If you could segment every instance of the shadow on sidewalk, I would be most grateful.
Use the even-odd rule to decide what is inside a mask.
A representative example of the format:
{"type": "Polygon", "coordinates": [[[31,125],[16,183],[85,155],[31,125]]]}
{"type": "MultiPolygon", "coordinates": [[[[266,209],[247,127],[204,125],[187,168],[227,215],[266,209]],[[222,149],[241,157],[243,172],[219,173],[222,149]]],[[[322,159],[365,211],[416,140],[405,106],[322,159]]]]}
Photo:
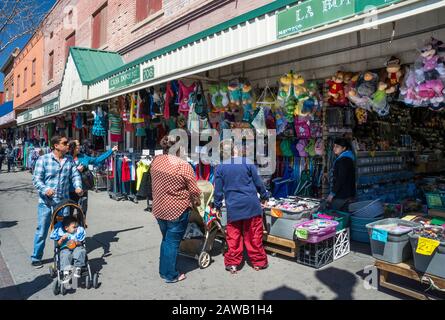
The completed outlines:
{"type": "Polygon", "coordinates": [[[42,290],[52,283],[52,280],[48,273],[44,275],[40,275],[33,280],[17,285],[7,287],[3,288],[0,288],[0,300],[26,300],[36,293],[42,290]]]}
{"type": "Polygon", "coordinates": [[[113,231],[108,231],[96,234],[91,237],[87,237],[86,240],[87,253],[90,253],[95,250],[102,247],[104,251],[102,257],[106,257],[111,255],[110,246],[111,243],[119,241],[119,237],[117,237],[118,234],[124,232],[131,231],[143,228],[143,226],[138,226],[140,227],[136,227],[125,229],[113,231]]]}
{"type": "Polygon", "coordinates": [[[353,300],[354,298],[352,294],[355,286],[357,283],[357,279],[355,275],[350,272],[333,267],[330,267],[325,269],[316,271],[316,278],[322,283],[330,288],[338,296],[333,300],[353,300]]]}
{"type": "Polygon", "coordinates": [[[273,290],[263,292],[262,299],[263,300],[317,300],[317,298],[312,296],[313,297],[308,297],[303,294],[299,291],[293,289],[286,286],[282,286],[273,290]]]}
{"type": "Polygon", "coordinates": [[[18,221],[0,221],[0,229],[5,228],[10,228],[16,226],[18,223],[18,221]]]}

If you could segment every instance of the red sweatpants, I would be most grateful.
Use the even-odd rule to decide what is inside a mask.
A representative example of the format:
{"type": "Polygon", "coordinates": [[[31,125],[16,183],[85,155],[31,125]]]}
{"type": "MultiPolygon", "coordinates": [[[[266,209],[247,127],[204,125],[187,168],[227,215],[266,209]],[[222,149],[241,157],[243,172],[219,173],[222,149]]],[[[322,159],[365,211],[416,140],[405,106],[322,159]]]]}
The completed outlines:
{"type": "Polygon", "coordinates": [[[253,267],[265,267],[268,263],[267,256],[263,246],[263,227],[262,216],[257,216],[244,220],[242,220],[229,223],[226,228],[226,238],[228,249],[224,256],[224,260],[225,266],[239,266],[243,259],[243,244],[245,245],[248,256],[253,267]]]}

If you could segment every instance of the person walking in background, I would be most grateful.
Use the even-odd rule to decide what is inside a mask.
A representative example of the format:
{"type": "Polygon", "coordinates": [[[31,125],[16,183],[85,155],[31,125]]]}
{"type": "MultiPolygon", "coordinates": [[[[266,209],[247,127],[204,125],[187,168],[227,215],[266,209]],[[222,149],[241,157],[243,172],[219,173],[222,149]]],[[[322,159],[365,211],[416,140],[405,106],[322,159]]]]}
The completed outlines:
{"type": "Polygon", "coordinates": [[[1,143],[0,146],[0,173],[2,169],[3,162],[5,159],[6,152],[5,149],[1,143]]]}
{"type": "MultiPolygon", "coordinates": [[[[81,143],[77,140],[73,140],[69,142],[69,148],[68,154],[72,157],[75,164],[81,176],[86,174],[89,169],[89,165],[98,166],[100,165],[116,151],[119,149],[116,145],[112,149],[105,152],[101,155],[97,157],[92,157],[88,155],[81,152],[81,143]]],[[[88,207],[88,187],[85,185],[83,185],[84,194],[80,198],[72,188],[70,191],[70,199],[75,202],[78,203],[81,198],[82,200],[80,204],[84,214],[86,216],[87,211],[88,207]]],[[[91,180],[90,183],[94,183],[91,180]]]]}
{"type": "Polygon", "coordinates": [[[267,268],[268,264],[267,256],[262,243],[263,235],[263,209],[258,194],[259,193],[262,201],[264,202],[269,198],[269,194],[265,188],[263,182],[259,176],[256,166],[239,152],[233,145],[231,141],[223,141],[221,144],[221,150],[231,150],[230,154],[225,153],[224,160],[221,164],[217,166],[215,174],[215,182],[214,205],[220,217],[223,199],[225,199],[227,214],[226,238],[228,249],[224,256],[225,269],[233,274],[237,273],[243,259],[243,251],[245,246],[248,256],[253,267],[256,271],[267,268]]]}
{"type": "Polygon", "coordinates": [[[348,205],[354,200],[356,193],[356,188],[355,167],[354,163],[355,159],[350,142],[344,138],[338,138],[334,140],[333,152],[337,157],[334,162],[330,175],[331,191],[327,199],[328,203],[332,209],[342,211],[348,211],[348,205]]]}
{"type": "Polygon", "coordinates": [[[15,165],[14,164],[16,156],[16,149],[14,149],[10,143],[7,148],[5,154],[6,152],[7,164],[8,172],[10,172],[12,167],[14,170],[15,165]]]}
{"type": "Polygon", "coordinates": [[[185,233],[191,208],[199,206],[201,192],[196,182],[193,169],[190,164],[178,157],[178,154],[174,155],[169,153],[170,148],[177,142],[174,136],[164,136],[160,143],[164,153],[163,155],[156,156],[152,162],[150,172],[152,180],[153,202],[153,214],[157,219],[162,235],[159,271],[161,277],[168,283],[178,282],[186,278],[185,274],[178,272],[176,268],[177,256],[180,243],[185,233]]]}
{"type": "Polygon", "coordinates": [[[35,165],[33,177],[33,184],[39,193],[38,216],[38,223],[34,239],[34,249],[31,258],[33,267],[40,268],[43,266],[41,260],[43,256],[44,249],[50,223],[53,208],[58,205],[61,201],[69,198],[70,185],[72,184],[77,195],[81,196],[83,192],[81,178],[76,166],[71,156],[66,156],[68,149],[68,142],[67,138],[59,136],[54,136],[51,138],[52,152],[42,156],[38,159],[35,165]]]}

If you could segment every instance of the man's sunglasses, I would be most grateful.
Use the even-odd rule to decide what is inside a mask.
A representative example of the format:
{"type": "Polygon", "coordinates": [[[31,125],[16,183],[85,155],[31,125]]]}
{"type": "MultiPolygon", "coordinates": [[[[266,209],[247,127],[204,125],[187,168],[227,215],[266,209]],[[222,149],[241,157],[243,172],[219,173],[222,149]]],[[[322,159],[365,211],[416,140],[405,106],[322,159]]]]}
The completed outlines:
{"type": "Polygon", "coordinates": [[[64,141],[59,144],[66,146],[67,144],[68,146],[68,141],[64,141]]]}

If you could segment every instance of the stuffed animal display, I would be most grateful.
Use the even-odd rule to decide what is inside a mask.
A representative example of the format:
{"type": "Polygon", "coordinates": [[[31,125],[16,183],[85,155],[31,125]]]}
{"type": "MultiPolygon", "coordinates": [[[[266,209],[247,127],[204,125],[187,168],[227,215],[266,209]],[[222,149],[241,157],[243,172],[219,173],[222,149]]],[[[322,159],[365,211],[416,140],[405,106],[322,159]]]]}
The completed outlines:
{"type": "Polygon", "coordinates": [[[345,89],[345,85],[344,78],[345,80],[345,75],[342,71],[338,71],[331,79],[326,82],[329,86],[329,91],[328,93],[330,97],[328,101],[331,106],[347,106],[348,102],[346,98],[345,89]]]}
{"type": "Polygon", "coordinates": [[[400,82],[403,75],[401,68],[400,59],[396,58],[397,57],[392,56],[385,64],[387,75],[386,83],[387,85],[386,93],[388,94],[392,94],[396,93],[399,89],[400,82]]]}
{"type": "Polygon", "coordinates": [[[418,58],[415,64],[408,72],[404,85],[401,89],[401,95],[402,99],[405,103],[414,107],[429,107],[434,111],[442,110],[445,106],[445,73],[444,58],[438,53],[445,52],[445,47],[443,43],[436,39],[432,38],[421,50],[418,58]]]}

